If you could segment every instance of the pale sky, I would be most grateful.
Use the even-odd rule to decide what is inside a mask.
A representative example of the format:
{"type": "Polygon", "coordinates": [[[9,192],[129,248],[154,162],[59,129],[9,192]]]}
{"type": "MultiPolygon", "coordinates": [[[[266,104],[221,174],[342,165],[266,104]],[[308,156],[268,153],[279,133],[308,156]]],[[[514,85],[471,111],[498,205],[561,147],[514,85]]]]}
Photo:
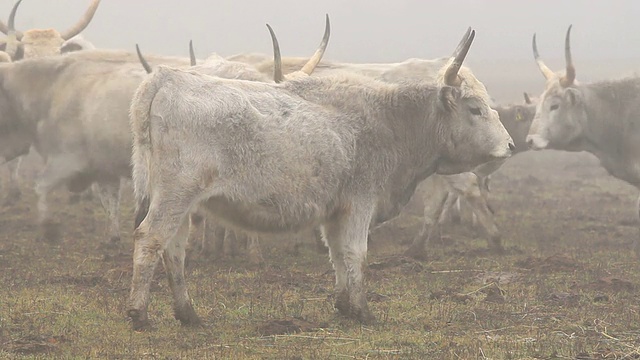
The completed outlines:
{"type": "MultiPolygon", "coordinates": [[[[492,60],[522,62],[522,70],[539,76],[532,57],[531,36],[537,31],[540,54],[553,65],[562,66],[564,35],[569,24],[573,24],[572,44],[575,63],[599,63],[606,67],[609,60],[627,60],[632,62],[623,72],[635,71],[634,65],[640,58],[640,0],[581,1],[577,0],[462,0],[458,1],[442,0],[325,0],[321,1],[283,0],[103,0],[84,36],[98,47],[134,50],[135,43],[139,43],[145,53],[186,56],[188,41],[193,39],[199,59],[215,52],[224,56],[245,52],[259,52],[271,54],[271,43],[265,23],[270,23],[278,35],[284,56],[307,56],[314,51],[322,36],[325,12],[331,16],[332,33],[325,59],[358,62],[382,62],[401,61],[411,57],[432,58],[450,55],[468,26],[472,26],[477,32],[475,41],[468,56],[469,63],[492,64],[492,60]]],[[[63,30],[71,26],[84,12],[92,0],[23,0],[16,19],[16,28],[21,29],[54,27],[63,30]]],[[[6,21],[14,0],[0,0],[0,14],[6,21]]],[[[578,67],[579,79],[582,68],[578,67]]]]}

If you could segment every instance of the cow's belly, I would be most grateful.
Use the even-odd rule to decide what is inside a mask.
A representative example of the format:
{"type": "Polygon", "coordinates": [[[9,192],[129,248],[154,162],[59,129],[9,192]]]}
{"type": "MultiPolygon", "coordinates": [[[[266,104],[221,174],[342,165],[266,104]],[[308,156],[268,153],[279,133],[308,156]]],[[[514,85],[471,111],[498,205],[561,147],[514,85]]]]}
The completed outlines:
{"type": "Polygon", "coordinates": [[[216,197],[207,200],[202,205],[212,216],[224,226],[251,232],[268,234],[291,233],[302,232],[320,225],[327,218],[326,211],[316,204],[283,204],[279,206],[275,204],[252,204],[231,202],[224,198],[216,197]]]}

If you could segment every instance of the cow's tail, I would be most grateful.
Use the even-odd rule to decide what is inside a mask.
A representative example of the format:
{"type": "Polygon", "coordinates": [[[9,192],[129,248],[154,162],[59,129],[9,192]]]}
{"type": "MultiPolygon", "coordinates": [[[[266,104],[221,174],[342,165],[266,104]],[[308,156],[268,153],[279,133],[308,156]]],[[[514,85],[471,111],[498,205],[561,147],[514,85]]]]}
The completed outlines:
{"type": "Polygon", "coordinates": [[[130,108],[130,122],[133,138],[132,161],[134,190],[136,203],[134,228],[137,228],[144,219],[149,211],[151,190],[150,187],[151,157],[152,153],[150,129],[151,131],[150,114],[151,106],[156,95],[163,83],[161,74],[162,70],[158,69],[156,73],[146,78],[140,85],[134,94],[130,108]]]}

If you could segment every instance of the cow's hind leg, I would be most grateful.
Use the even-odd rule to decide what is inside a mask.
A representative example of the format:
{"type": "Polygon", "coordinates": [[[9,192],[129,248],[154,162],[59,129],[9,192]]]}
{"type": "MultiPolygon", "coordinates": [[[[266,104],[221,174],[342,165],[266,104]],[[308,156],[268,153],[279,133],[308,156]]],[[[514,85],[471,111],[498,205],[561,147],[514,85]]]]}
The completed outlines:
{"type": "Polygon", "coordinates": [[[363,271],[366,262],[368,231],[374,207],[368,201],[364,200],[360,202],[353,201],[349,209],[343,213],[339,214],[335,220],[325,225],[325,234],[331,257],[336,273],[336,307],[342,314],[356,319],[365,324],[375,323],[375,318],[368,308],[363,271]]]}
{"type": "MultiPolygon", "coordinates": [[[[635,253],[637,257],[640,257],[640,226],[639,228],[639,235],[633,243],[632,246],[635,253]]],[[[637,201],[636,207],[637,211],[638,219],[640,222],[640,196],[637,201]]]]}
{"type": "Polygon", "coordinates": [[[175,297],[177,292],[175,308],[179,310],[175,314],[183,324],[192,324],[198,321],[189,301],[189,305],[186,305],[188,297],[185,286],[183,273],[179,271],[175,273],[180,268],[183,272],[184,255],[180,255],[188,235],[187,218],[189,202],[182,199],[163,199],[161,194],[155,194],[156,198],[150,204],[147,215],[134,232],[134,239],[133,272],[129,302],[128,316],[132,319],[133,329],[144,329],[149,325],[147,311],[149,300],[149,288],[157,265],[161,256],[167,257],[167,274],[173,282],[172,288],[175,297]]]}
{"type": "Polygon", "coordinates": [[[119,179],[114,182],[100,183],[96,183],[92,186],[93,190],[97,193],[101,203],[108,217],[108,235],[111,244],[116,244],[120,242],[121,235],[120,235],[119,212],[121,187],[119,179]]]}
{"type": "Polygon", "coordinates": [[[10,173],[6,196],[4,200],[4,205],[11,205],[16,203],[21,197],[22,193],[19,185],[20,183],[20,176],[19,172],[23,157],[19,157],[6,164],[10,173]]]}
{"type": "Polygon", "coordinates": [[[500,231],[498,229],[492,212],[488,205],[486,197],[481,193],[480,187],[475,186],[467,190],[464,196],[478,220],[485,233],[488,238],[488,246],[490,250],[497,252],[503,252],[504,250],[502,243],[500,231]]]}
{"type": "Polygon", "coordinates": [[[182,225],[167,246],[163,253],[162,258],[169,284],[173,294],[174,302],[174,317],[184,325],[191,326],[200,324],[200,320],[194,310],[187,289],[184,274],[185,251],[189,226],[187,221],[184,221],[182,225]]]}

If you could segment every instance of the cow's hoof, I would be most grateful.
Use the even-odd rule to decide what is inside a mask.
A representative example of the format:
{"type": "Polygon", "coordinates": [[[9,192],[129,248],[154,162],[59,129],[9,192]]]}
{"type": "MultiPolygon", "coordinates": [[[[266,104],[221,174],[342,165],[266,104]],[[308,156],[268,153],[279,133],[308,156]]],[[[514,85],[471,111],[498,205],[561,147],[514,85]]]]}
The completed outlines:
{"type": "Polygon", "coordinates": [[[175,319],[180,321],[183,326],[194,327],[202,326],[202,322],[189,302],[188,304],[179,308],[174,308],[174,315],[175,319]]]}
{"type": "Polygon", "coordinates": [[[336,299],[334,307],[337,309],[340,314],[347,317],[350,316],[350,305],[349,296],[346,290],[342,291],[336,295],[336,299]]]}
{"type": "Polygon", "coordinates": [[[352,312],[352,317],[359,321],[361,324],[366,325],[373,325],[377,323],[377,321],[375,317],[368,308],[365,307],[364,309],[359,309],[352,312]]]}
{"type": "Polygon", "coordinates": [[[411,245],[404,253],[404,255],[413,259],[421,261],[427,260],[428,256],[426,251],[423,246],[415,246],[411,245]]]}
{"type": "Polygon", "coordinates": [[[3,202],[4,206],[10,206],[16,204],[21,198],[22,194],[19,188],[10,188],[3,202]]]}
{"type": "Polygon", "coordinates": [[[46,222],[40,225],[40,234],[38,239],[41,241],[52,244],[59,244],[62,239],[62,232],[60,223],[50,222],[46,222]]]}
{"type": "Polygon", "coordinates": [[[491,240],[489,244],[488,244],[490,252],[497,255],[502,255],[506,253],[505,249],[502,244],[501,239],[497,238],[499,239],[495,239],[491,240]]]}
{"type": "Polygon", "coordinates": [[[135,309],[131,309],[127,311],[127,316],[132,320],[132,326],[133,330],[138,331],[146,331],[151,329],[146,312],[135,309]]]}
{"type": "Polygon", "coordinates": [[[75,204],[79,203],[81,199],[80,194],[76,193],[72,193],[69,197],[68,199],[68,203],[71,204],[75,204]]]}

